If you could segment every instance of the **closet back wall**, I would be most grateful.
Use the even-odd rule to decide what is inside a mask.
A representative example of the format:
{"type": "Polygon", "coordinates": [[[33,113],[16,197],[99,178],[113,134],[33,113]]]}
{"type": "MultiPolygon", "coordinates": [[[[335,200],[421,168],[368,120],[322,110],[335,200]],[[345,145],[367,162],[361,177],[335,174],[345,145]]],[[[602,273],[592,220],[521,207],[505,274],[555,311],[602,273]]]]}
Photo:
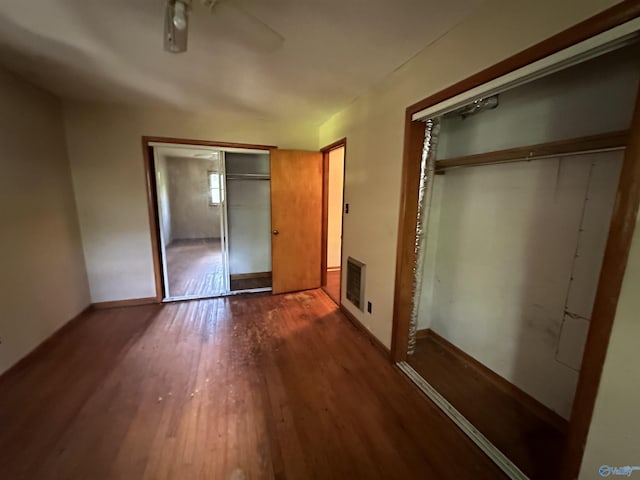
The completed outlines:
{"type": "MultiPolygon", "coordinates": [[[[441,183],[440,212],[432,218],[438,223],[437,238],[429,248],[431,265],[426,268],[420,310],[420,329],[429,328],[567,419],[570,412],[608,229],[622,157],[621,151],[597,154],[540,160],[528,163],[517,163],[453,170],[436,180],[441,183]]],[[[435,232],[429,231],[429,243],[435,232]]]]}
{"type": "Polygon", "coordinates": [[[227,206],[229,246],[229,269],[231,275],[271,272],[271,221],[270,198],[270,180],[242,179],[242,175],[270,175],[269,154],[257,154],[225,153],[225,165],[227,176],[227,206]],[[231,179],[235,174],[237,179],[231,179]]]}

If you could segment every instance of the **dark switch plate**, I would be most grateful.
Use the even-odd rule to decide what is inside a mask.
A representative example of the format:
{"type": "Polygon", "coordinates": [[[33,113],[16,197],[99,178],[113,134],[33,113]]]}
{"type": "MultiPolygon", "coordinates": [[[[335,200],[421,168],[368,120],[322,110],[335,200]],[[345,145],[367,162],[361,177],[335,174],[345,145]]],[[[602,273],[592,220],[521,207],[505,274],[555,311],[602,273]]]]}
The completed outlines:
{"type": "Polygon", "coordinates": [[[372,312],[372,304],[371,302],[367,302],[367,312],[371,314],[372,312]]]}
{"type": "Polygon", "coordinates": [[[349,212],[349,204],[347,204],[349,203],[345,204],[345,214],[348,214],[349,212]]]}

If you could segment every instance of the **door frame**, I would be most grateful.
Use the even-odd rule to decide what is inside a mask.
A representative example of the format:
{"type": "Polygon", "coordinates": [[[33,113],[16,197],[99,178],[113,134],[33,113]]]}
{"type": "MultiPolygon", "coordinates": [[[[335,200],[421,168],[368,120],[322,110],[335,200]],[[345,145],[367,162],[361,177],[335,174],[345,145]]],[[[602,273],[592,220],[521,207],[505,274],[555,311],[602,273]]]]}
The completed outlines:
{"type": "MultiPolygon", "coordinates": [[[[339,148],[344,148],[343,161],[343,190],[342,194],[343,198],[343,203],[341,211],[341,232],[344,226],[344,199],[345,185],[344,181],[346,169],[347,139],[348,138],[344,137],[324,147],[320,150],[323,156],[322,175],[322,215],[321,238],[321,260],[320,264],[321,274],[321,289],[327,284],[327,266],[328,230],[329,178],[329,156],[330,152],[339,148]]],[[[342,293],[341,289],[342,283],[342,272],[340,278],[339,307],[342,303],[342,293]]],[[[341,261],[341,272],[342,270],[342,262],[343,242],[341,237],[340,253],[341,261]]]]}
{"type": "MultiPolygon", "coordinates": [[[[574,26],[418,102],[408,107],[405,112],[405,122],[401,194],[395,280],[391,356],[394,363],[406,360],[413,291],[413,269],[415,261],[415,237],[418,203],[420,168],[424,137],[424,122],[411,120],[414,114],[439,103],[569,47],[640,16],[640,1],[626,0],[574,26]]],[[[604,258],[590,327],[568,430],[561,475],[562,480],[574,480],[579,473],[614,319],[640,202],[640,98],[636,98],[636,107],[618,190],[617,199],[604,258]]]]}
{"type": "Polygon", "coordinates": [[[167,143],[179,145],[231,148],[236,148],[271,151],[278,148],[278,146],[225,142],[155,136],[141,136],[143,156],[143,163],[145,175],[145,183],[149,221],[149,226],[155,285],[155,303],[161,303],[165,295],[164,274],[161,257],[162,253],[160,248],[159,209],[157,195],[156,173],[153,148],[150,143],[167,143]]]}

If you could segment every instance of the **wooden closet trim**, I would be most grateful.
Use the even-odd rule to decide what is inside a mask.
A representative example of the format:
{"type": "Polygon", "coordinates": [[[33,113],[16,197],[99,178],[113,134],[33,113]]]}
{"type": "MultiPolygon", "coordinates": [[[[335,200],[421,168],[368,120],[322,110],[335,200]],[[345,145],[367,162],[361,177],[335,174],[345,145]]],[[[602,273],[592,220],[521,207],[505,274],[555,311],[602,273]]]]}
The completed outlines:
{"type": "Polygon", "coordinates": [[[624,130],[594,135],[585,136],[564,140],[548,142],[501,150],[444,159],[435,161],[435,171],[439,172],[452,167],[459,167],[494,164],[514,161],[531,160],[553,156],[558,156],[582,152],[591,152],[601,150],[623,148],[627,145],[629,138],[629,130],[624,130]]]}
{"type": "MultiPolygon", "coordinates": [[[[640,1],[626,0],[572,27],[424,99],[406,108],[401,191],[394,299],[391,357],[394,362],[405,361],[413,292],[413,269],[415,262],[415,238],[421,155],[424,136],[424,122],[412,121],[413,114],[562,50],[640,16],[640,1]]],[[[623,167],[623,171],[600,279],[593,316],[568,431],[568,437],[561,477],[564,480],[575,480],[579,473],[585,446],[612,326],[640,201],[640,108],[637,107],[623,167]]]]}

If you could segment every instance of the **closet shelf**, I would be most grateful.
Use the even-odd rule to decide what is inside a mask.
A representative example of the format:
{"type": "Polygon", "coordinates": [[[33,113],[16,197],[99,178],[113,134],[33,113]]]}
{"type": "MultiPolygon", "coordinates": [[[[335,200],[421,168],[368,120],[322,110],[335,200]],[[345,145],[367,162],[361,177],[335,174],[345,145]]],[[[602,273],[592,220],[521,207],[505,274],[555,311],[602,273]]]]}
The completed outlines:
{"type": "Polygon", "coordinates": [[[440,160],[435,162],[435,172],[444,172],[446,168],[480,165],[537,159],[549,157],[623,148],[628,144],[629,130],[625,130],[580,137],[571,139],[525,146],[440,160]]]}

